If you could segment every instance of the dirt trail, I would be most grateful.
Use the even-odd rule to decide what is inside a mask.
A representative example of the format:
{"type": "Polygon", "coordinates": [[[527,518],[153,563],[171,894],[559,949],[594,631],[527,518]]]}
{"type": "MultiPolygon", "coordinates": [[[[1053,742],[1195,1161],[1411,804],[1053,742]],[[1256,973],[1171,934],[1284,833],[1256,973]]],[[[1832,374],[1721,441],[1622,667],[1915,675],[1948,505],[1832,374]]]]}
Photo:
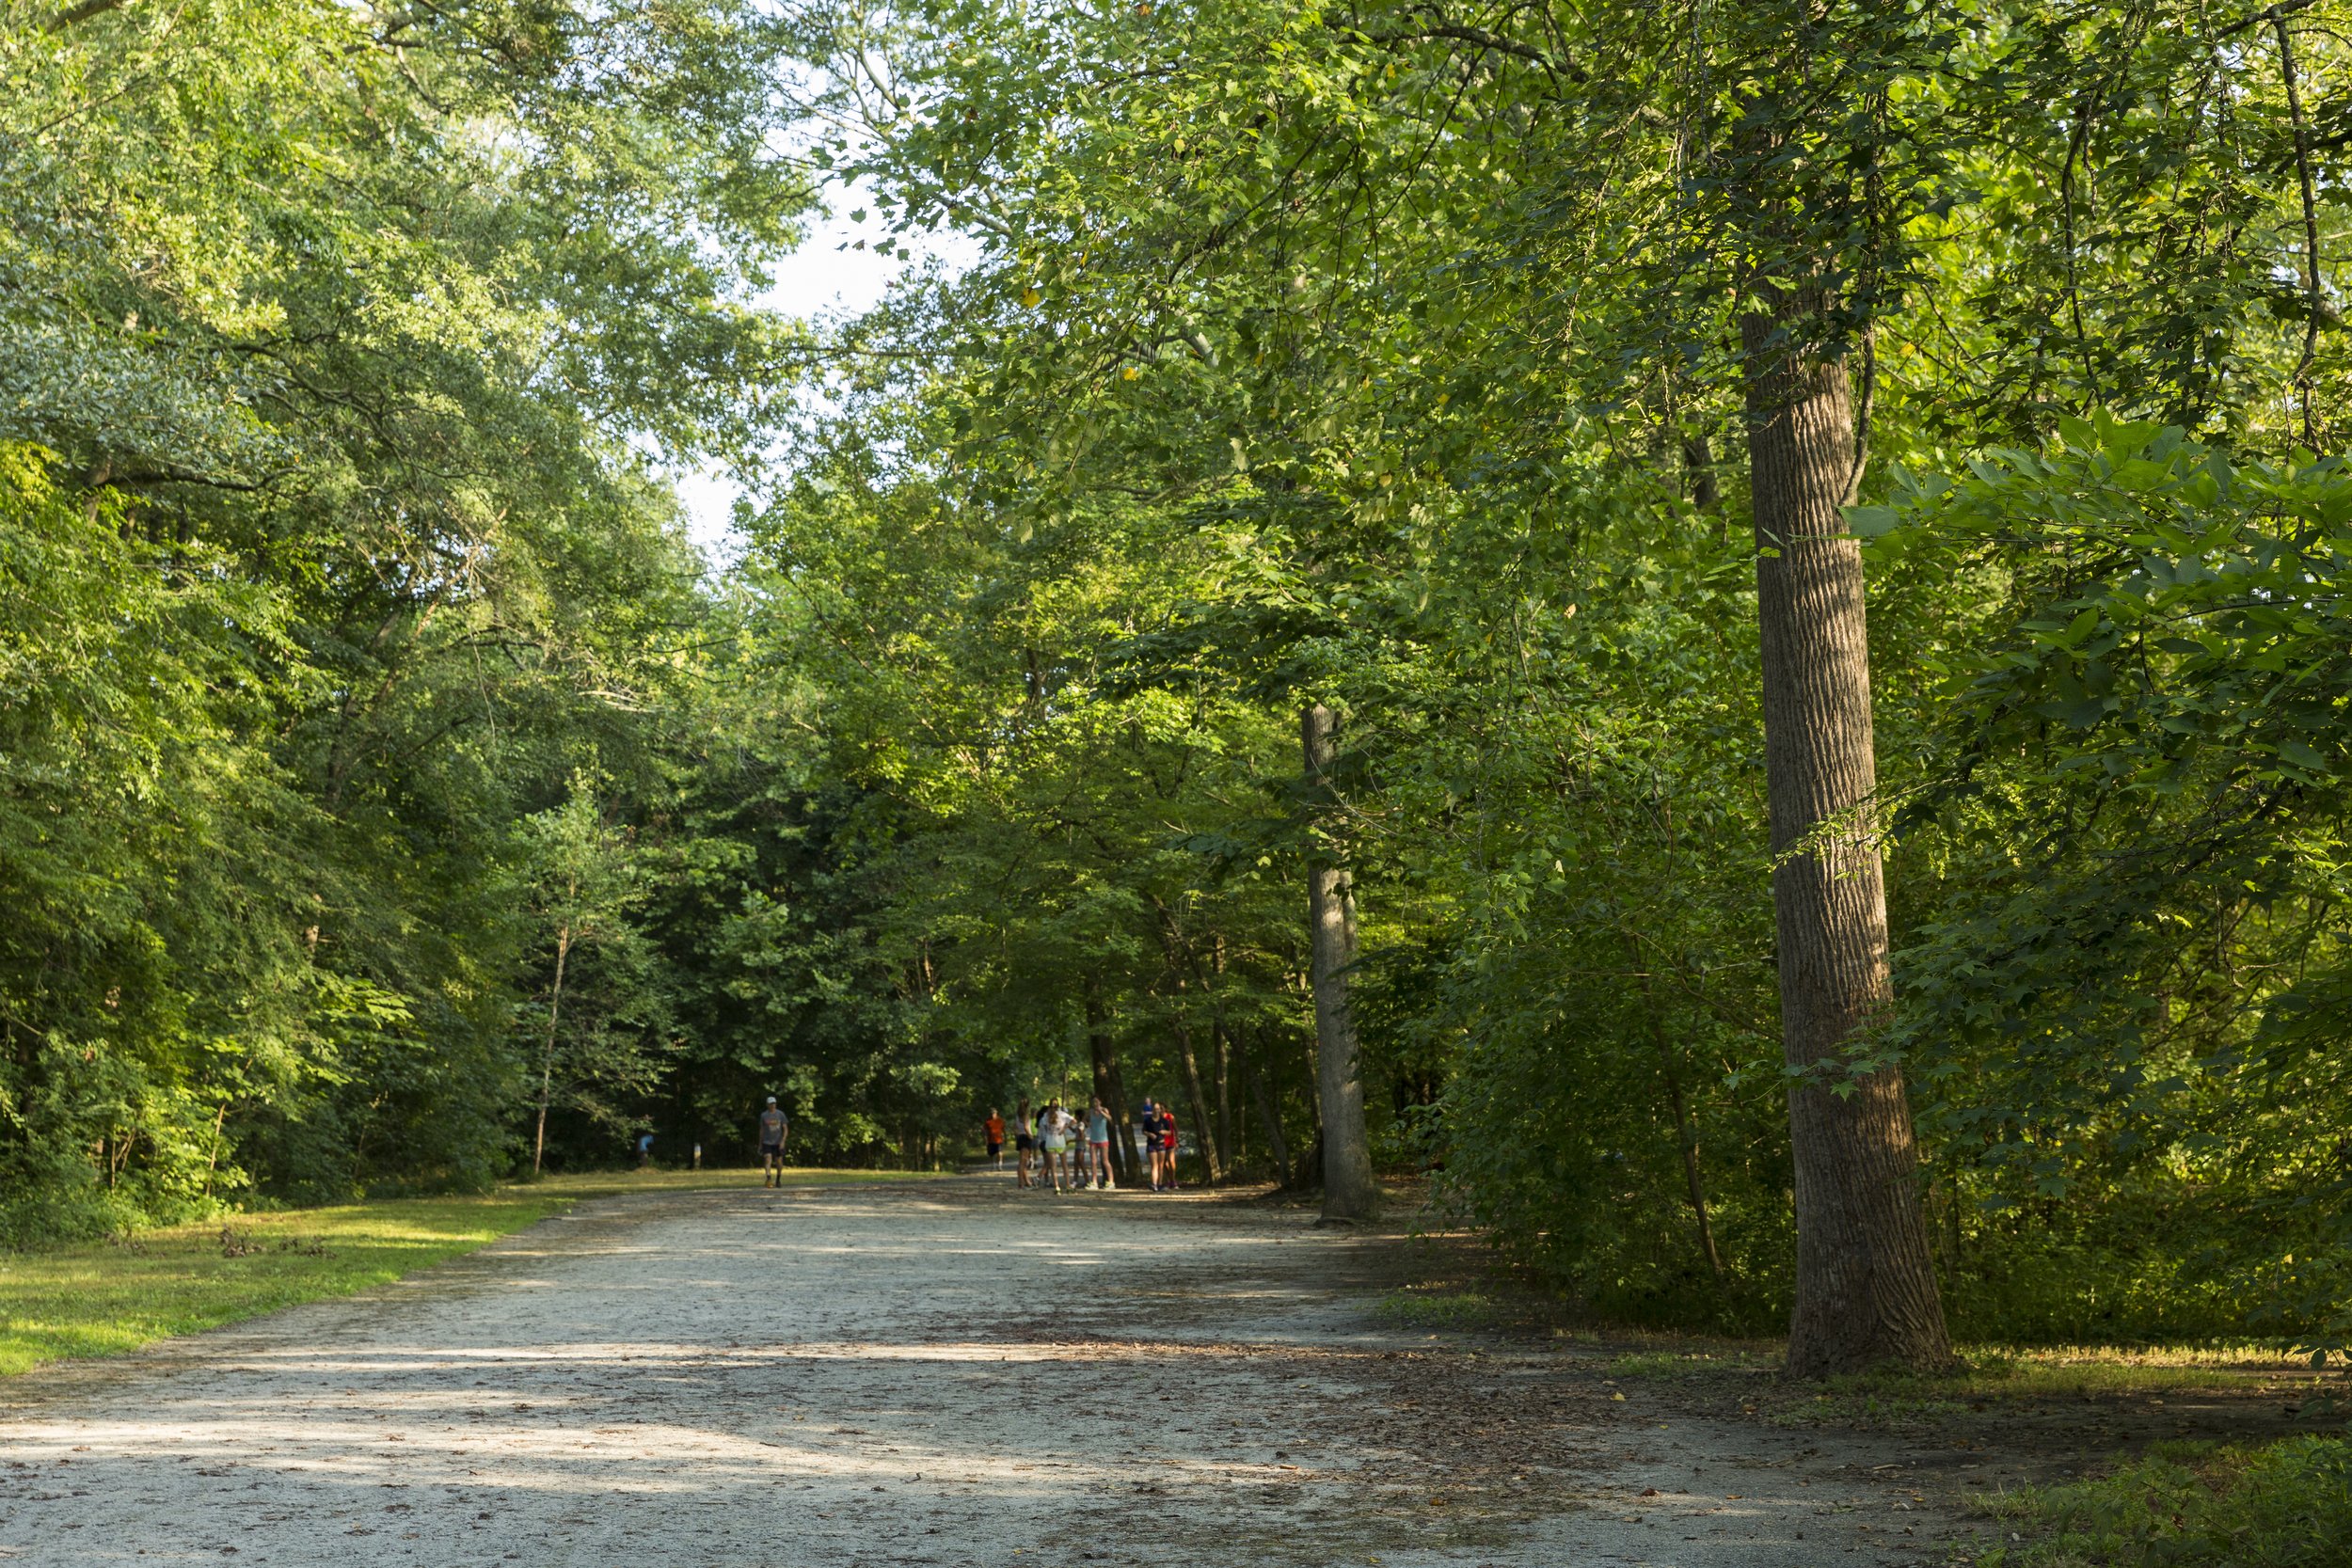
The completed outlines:
{"type": "Polygon", "coordinates": [[[44,1565],[231,1560],[241,1564],[772,1564],[778,1567],[1053,1562],[1758,1568],[1919,1563],[1938,1559],[1939,1500],[1912,1493],[1901,1438],[1788,1433],[1693,1416],[1571,1354],[1426,1335],[1381,1315],[1379,1295],[1411,1265],[1407,1243],[1312,1228],[1305,1216],[1223,1202],[1019,1195],[1002,1181],[683,1194],[598,1203],[389,1288],[170,1343],[137,1358],[49,1370],[0,1386],[0,1561],[44,1565]]]}

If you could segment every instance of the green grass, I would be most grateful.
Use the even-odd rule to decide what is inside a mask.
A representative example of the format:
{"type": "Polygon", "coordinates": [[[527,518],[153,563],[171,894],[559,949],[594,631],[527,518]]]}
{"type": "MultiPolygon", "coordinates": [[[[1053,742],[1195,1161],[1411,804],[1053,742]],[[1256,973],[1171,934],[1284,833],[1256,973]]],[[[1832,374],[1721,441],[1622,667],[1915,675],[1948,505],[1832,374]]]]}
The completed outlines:
{"type": "Polygon", "coordinates": [[[1796,1386],[1779,1378],[1783,1357],[1778,1345],[1727,1341],[1627,1352],[1612,1359],[1611,1370],[1625,1378],[1702,1385],[1739,1392],[1742,1411],[1778,1427],[1849,1425],[1871,1428],[1928,1421],[2014,1402],[2154,1395],[2205,1390],[2255,1391],[2297,1397],[2341,1395],[2342,1377],[2318,1375],[2304,1362],[2262,1346],[2148,1348],[2058,1347],[2037,1350],[1974,1348],[1948,1372],[1931,1374],[1887,1370],[1796,1386]]]}
{"type": "Polygon", "coordinates": [[[1680,1350],[1650,1349],[1622,1353],[1612,1360],[1610,1369],[1619,1376],[1654,1381],[1688,1381],[1779,1372],[1783,1358],[1779,1351],[1725,1344],[1705,1349],[1680,1350]]]}
{"type": "MultiPolygon", "coordinates": [[[[701,1190],[757,1185],[756,1170],[691,1172],[673,1171],[558,1177],[478,1196],[392,1199],[329,1208],[245,1214],[113,1240],[0,1256],[0,1377],[56,1360],[124,1354],[164,1338],[206,1329],[308,1301],[352,1293],[469,1251],[587,1199],[633,1193],[701,1190]]],[[[793,1185],[820,1185],[908,1179],[908,1173],[800,1169],[789,1173],[793,1185]]]]}
{"type": "MultiPolygon", "coordinates": [[[[2054,1398],[2149,1394],[2250,1386],[2283,1389],[2314,1387],[2323,1381],[2306,1362],[2270,1346],[2129,1348],[2083,1346],[2024,1350],[1979,1347],[1963,1351],[1957,1367],[1947,1373],[1915,1373],[1891,1370],[1829,1380],[1819,1387],[1829,1394],[1977,1401],[2011,1398],[2054,1398]]],[[[1646,1349],[1617,1355],[1612,1368],[1622,1375],[1665,1381],[1688,1381],[1779,1372],[1783,1358],[1777,1346],[1729,1343],[1689,1349],[1646,1349]]]]}
{"type": "Polygon", "coordinates": [[[1383,1296],[1375,1307],[1377,1316],[1405,1327],[1471,1330],[1493,1327],[1500,1319],[1500,1305],[1493,1297],[1478,1291],[1408,1287],[1383,1296]]]}
{"type": "Polygon", "coordinates": [[[1982,1568],[2352,1568],[2352,1443],[2339,1437],[2299,1436],[2262,1446],[2161,1445],[2106,1478],[2007,1495],[1986,1505],[2029,1541],[1983,1555],[1982,1568]]]}

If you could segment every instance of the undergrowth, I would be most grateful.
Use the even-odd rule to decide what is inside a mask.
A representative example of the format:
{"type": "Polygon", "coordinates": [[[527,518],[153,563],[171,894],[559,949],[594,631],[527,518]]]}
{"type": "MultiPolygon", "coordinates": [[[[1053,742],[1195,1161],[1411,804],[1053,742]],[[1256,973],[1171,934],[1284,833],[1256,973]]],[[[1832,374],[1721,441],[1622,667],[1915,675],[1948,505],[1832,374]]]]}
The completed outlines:
{"type": "Polygon", "coordinates": [[[2035,1539],[1983,1555],[1981,1568],[2352,1568],[2352,1444],[2339,1436],[2307,1435],[2252,1447],[2168,1442],[2103,1479],[2010,1493],[1987,1505],[1999,1518],[2035,1532],[2035,1539]]]}

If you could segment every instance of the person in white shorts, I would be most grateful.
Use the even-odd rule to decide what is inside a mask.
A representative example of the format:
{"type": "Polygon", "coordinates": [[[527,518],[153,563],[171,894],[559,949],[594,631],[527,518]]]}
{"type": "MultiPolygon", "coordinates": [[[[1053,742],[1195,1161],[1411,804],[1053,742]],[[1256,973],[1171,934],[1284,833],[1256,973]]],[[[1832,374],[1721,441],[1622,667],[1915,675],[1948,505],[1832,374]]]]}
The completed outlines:
{"type": "Polygon", "coordinates": [[[1068,1148],[1071,1118],[1057,1098],[1050,1101],[1040,1124],[1046,1165],[1051,1174],[1054,1190],[1058,1194],[1063,1190],[1063,1179],[1069,1168],[1068,1148]]]}

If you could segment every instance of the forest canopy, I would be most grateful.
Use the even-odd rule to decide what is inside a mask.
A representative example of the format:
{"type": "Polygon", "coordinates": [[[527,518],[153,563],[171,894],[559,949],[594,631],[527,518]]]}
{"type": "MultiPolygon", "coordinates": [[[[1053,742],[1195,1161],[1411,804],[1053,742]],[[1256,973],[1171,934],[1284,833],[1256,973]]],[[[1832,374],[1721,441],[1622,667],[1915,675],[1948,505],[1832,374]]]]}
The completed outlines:
{"type": "Polygon", "coordinates": [[[1189,1178],[1319,1188],[1334,1219],[1364,1215],[1397,1179],[1596,1319],[1795,1335],[1799,1370],[1944,1358],[1951,1343],[2267,1338],[2339,1349],[2352,1331],[2352,947],[2347,947],[2352,371],[2342,336],[2352,81],[2337,0],[2216,10],[2201,4],[6,4],[0,294],[0,1243],[611,1162],[649,1131],[659,1157],[745,1161],[757,1105],[778,1095],[802,1159],[929,1165],[960,1159],[990,1110],[1098,1094],[1128,1124],[1148,1096],[1179,1113],[1189,1178]],[[871,311],[814,315],[769,273],[828,204],[886,261],[952,234],[961,261],[908,265],[871,311]],[[737,476],[739,554],[706,562],[666,476],[705,466],[737,476]]]}

